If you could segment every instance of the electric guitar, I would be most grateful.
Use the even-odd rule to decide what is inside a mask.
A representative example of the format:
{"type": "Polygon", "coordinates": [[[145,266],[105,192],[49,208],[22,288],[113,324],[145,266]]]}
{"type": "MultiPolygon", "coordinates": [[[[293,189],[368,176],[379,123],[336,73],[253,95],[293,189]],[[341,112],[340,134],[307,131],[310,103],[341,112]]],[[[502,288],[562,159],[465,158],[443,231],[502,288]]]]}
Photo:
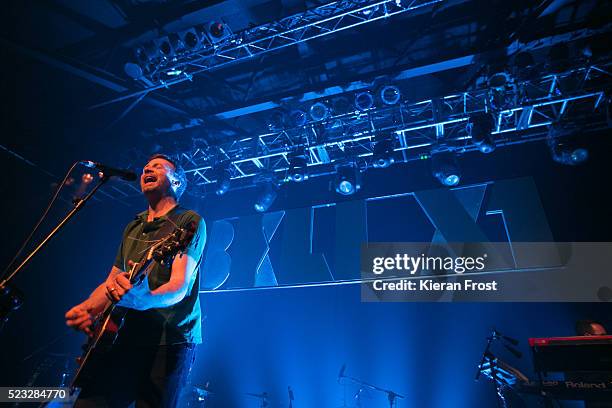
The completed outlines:
{"type": "MultiPolygon", "coordinates": [[[[119,307],[112,303],[96,317],[92,326],[93,334],[83,346],[84,353],[77,359],[78,367],[72,380],[70,388],[76,390],[84,385],[88,379],[91,380],[96,367],[92,362],[97,356],[102,358],[103,353],[109,350],[114,345],[128,309],[119,307]]],[[[195,223],[191,222],[186,228],[177,228],[165,237],[154,243],[140,262],[133,264],[128,273],[129,278],[132,285],[137,285],[143,282],[148,276],[155,262],[165,265],[170,265],[176,254],[186,249],[196,231],[195,223]]]]}

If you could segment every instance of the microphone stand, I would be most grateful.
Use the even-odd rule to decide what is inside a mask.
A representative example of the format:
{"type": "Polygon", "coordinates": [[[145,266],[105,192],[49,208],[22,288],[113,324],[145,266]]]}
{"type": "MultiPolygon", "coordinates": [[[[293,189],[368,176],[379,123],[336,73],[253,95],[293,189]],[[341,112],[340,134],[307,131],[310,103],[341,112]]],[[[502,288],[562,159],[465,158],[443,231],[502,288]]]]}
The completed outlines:
{"type": "Polygon", "coordinates": [[[82,209],[100,187],[108,181],[110,177],[103,175],[94,187],[85,197],[74,200],[74,207],[38,245],[35,249],[31,251],[25,259],[6,277],[0,281],[0,316],[1,328],[8,319],[9,313],[20,307],[23,302],[22,296],[14,289],[8,285],[14,278],[32,259],[65,225],[78,211],[82,209]]]}
{"type": "Polygon", "coordinates": [[[387,396],[389,403],[389,407],[392,408],[396,407],[396,399],[399,398],[404,399],[405,396],[398,394],[391,390],[384,389],[375,385],[366,382],[356,378],[346,375],[342,375],[339,379],[343,378],[347,378],[349,380],[353,383],[361,387],[359,391],[358,395],[366,388],[387,394],[387,396]]]}
{"type": "MultiPolygon", "coordinates": [[[[477,367],[477,371],[475,377],[475,381],[478,380],[482,372],[483,367],[488,357],[490,361],[491,376],[494,384],[497,397],[497,405],[503,408],[507,406],[497,374],[497,365],[494,357],[491,353],[490,350],[493,340],[506,339],[506,336],[501,335],[497,330],[493,329],[491,333],[487,338],[487,342],[480,361],[477,367]]],[[[519,353],[518,350],[512,349],[508,349],[513,353],[519,353]]],[[[506,348],[509,348],[505,345],[506,348]]]]}

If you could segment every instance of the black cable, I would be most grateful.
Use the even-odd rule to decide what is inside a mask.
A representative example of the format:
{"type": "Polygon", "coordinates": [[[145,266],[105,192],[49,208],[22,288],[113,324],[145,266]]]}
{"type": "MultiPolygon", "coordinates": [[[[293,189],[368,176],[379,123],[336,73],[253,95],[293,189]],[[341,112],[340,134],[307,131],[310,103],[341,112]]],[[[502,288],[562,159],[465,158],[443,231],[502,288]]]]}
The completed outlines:
{"type": "Polygon", "coordinates": [[[4,270],[2,276],[4,277],[15,262],[29,243],[36,232],[48,214],[51,208],[57,199],[62,188],[65,184],[73,170],[79,163],[77,160],[70,168],[59,185],[58,185],[54,194],[43,213],[31,232],[25,240],[13,258],[4,270]]]}

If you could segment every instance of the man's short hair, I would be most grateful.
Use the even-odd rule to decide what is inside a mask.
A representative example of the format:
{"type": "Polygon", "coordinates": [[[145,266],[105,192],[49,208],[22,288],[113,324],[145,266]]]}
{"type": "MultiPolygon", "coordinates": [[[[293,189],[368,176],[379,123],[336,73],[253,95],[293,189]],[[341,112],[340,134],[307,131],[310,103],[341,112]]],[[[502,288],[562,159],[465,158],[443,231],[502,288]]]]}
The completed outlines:
{"type": "Polygon", "coordinates": [[[591,335],[592,333],[592,325],[595,324],[602,324],[598,322],[593,320],[589,320],[583,319],[585,320],[580,320],[576,322],[575,329],[576,334],[579,336],[591,335]]]}
{"type": "Polygon", "coordinates": [[[170,157],[164,154],[155,154],[148,158],[147,163],[155,159],[161,158],[169,162],[173,165],[174,169],[174,176],[181,182],[177,189],[173,189],[176,201],[178,201],[187,188],[187,179],[186,174],[183,168],[174,160],[170,157]]]}

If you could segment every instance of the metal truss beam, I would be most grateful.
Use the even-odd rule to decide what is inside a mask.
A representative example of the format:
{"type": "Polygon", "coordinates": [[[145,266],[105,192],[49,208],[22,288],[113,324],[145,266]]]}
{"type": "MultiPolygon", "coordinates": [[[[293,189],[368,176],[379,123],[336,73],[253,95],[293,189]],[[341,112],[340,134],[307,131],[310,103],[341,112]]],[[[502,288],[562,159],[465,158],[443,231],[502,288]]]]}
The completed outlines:
{"type": "Polygon", "coordinates": [[[145,77],[153,84],[141,91],[128,94],[94,106],[94,108],[140,96],[141,94],[168,87],[187,81],[191,81],[195,75],[231,64],[239,63],[264,54],[332,34],[407,12],[418,10],[446,0],[380,0],[376,1],[366,0],[343,0],[332,2],[283,19],[278,21],[254,27],[233,35],[219,44],[211,45],[195,51],[171,58],[161,59],[145,77]]]}
{"type": "Polygon", "coordinates": [[[217,148],[184,153],[188,175],[196,184],[207,185],[216,182],[215,167],[220,162],[231,163],[230,171],[233,179],[242,184],[252,184],[257,176],[265,172],[276,173],[281,179],[289,168],[287,156],[298,149],[305,149],[308,153],[309,176],[329,174],[335,165],[357,158],[365,169],[370,166],[373,152],[372,143],[377,134],[391,135],[396,161],[417,160],[425,155],[441,151],[468,152],[476,149],[467,125],[472,114],[488,111],[495,117],[495,124],[492,136],[498,147],[540,140],[546,137],[548,126],[558,120],[579,121],[580,130],[600,129],[606,127],[605,116],[599,114],[612,80],[611,63],[577,68],[563,73],[547,75],[534,80],[508,83],[504,90],[485,88],[412,103],[406,103],[335,116],[321,122],[310,122],[303,126],[276,132],[261,134],[230,142],[217,148]]]}

